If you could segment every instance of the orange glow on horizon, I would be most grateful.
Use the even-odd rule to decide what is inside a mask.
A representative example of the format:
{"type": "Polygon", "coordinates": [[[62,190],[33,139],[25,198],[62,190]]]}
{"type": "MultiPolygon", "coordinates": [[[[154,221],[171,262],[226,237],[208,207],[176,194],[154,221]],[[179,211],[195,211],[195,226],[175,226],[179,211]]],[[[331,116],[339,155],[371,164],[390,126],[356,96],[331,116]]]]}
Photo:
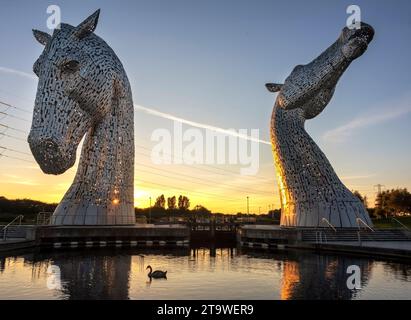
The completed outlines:
{"type": "MultiPolygon", "coordinates": [[[[266,214],[269,208],[281,208],[278,186],[282,191],[284,187],[279,176],[275,177],[275,172],[273,166],[268,165],[260,168],[258,175],[250,177],[230,174],[224,175],[217,171],[218,174],[213,175],[213,171],[205,173],[191,166],[157,166],[158,175],[152,175],[150,171],[139,167],[144,160],[137,157],[134,195],[135,207],[142,208],[148,208],[150,204],[150,196],[152,205],[154,205],[156,198],[162,194],[166,197],[185,195],[190,198],[190,209],[200,204],[213,212],[230,214],[243,213],[247,212],[247,204],[246,197],[250,196],[250,213],[260,214],[266,214]],[[182,176],[180,180],[179,176],[180,172],[182,176]],[[207,182],[201,183],[202,179],[207,182]],[[191,179],[186,178],[191,175],[191,179]],[[164,172],[163,176],[160,172],[164,172]]],[[[26,164],[3,158],[0,174],[0,195],[10,199],[19,199],[26,198],[51,203],[59,203],[72,182],[77,168],[77,164],[61,175],[45,175],[36,164],[26,164]]],[[[372,206],[374,202],[375,192],[367,193],[369,205],[372,206]]],[[[351,186],[346,182],[348,188],[357,190],[357,186],[351,186]]],[[[283,191],[282,201],[287,202],[283,191]]],[[[226,166],[228,171],[233,171],[232,167],[226,166]]],[[[361,188],[360,193],[364,194],[361,188]]]]}

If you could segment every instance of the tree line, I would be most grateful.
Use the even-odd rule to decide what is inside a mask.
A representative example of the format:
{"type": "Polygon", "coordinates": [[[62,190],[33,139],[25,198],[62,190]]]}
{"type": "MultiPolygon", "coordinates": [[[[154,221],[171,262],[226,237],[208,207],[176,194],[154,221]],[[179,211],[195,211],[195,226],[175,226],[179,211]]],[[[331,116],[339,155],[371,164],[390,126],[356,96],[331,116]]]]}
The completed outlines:
{"type": "MultiPolygon", "coordinates": [[[[375,204],[375,208],[368,208],[370,215],[375,218],[382,217],[388,218],[389,217],[398,216],[411,213],[411,193],[405,188],[395,188],[397,189],[386,190],[379,193],[376,198],[375,204]]],[[[368,207],[367,196],[363,196],[357,191],[352,192],[363,202],[366,207],[368,207]]]]}
{"type": "Polygon", "coordinates": [[[375,214],[379,216],[386,216],[384,217],[392,216],[396,216],[401,215],[405,213],[411,213],[411,193],[405,188],[397,188],[399,189],[394,189],[383,191],[377,195],[376,201],[375,214]]]}
{"type": "Polygon", "coordinates": [[[163,193],[155,199],[154,206],[147,208],[135,208],[137,218],[140,216],[145,216],[147,220],[150,220],[151,222],[160,220],[163,218],[172,218],[176,219],[180,218],[186,220],[190,218],[197,217],[208,217],[211,215],[211,211],[205,207],[201,205],[196,205],[193,209],[189,210],[191,205],[190,200],[187,196],[183,195],[179,195],[178,199],[175,195],[166,198],[163,193]]]}
{"type": "Polygon", "coordinates": [[[40,212],[53,212],[57,206],[57,203],[46,203],[39,201],[28,199],[8,199],[4,196],[0,196],[0,221],[5,222],[9,222],[17,216],[20,215],[24,215],[26,221],[36,221],[37,215],[40,212]]]}
{"type": "Polygon", "coordinates": [[[154,204],[154,208],[165,209],[166,209],[166,202],[167,204],[167,209],[170,210],[175,210],[177,209],[181,211],[185,211],[189,209],[190,205],[190,201],[188,197],[186,196],[180,195],[178,198],[178,203],[176,196],[169,197],[168,196],[167,201],[163,193],[162,195],[158,196],[154,204]]]}

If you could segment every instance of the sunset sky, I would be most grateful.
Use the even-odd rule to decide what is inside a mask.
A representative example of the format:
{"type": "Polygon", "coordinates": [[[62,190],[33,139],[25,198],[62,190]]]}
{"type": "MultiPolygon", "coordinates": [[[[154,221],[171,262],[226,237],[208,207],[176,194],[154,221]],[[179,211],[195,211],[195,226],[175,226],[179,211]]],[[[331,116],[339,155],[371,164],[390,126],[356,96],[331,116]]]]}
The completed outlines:
{"type": "MultiPolygon", "coordinates": [[[[275,96],[264,88],[266,82],[282,82],[296,65],[308,63],[336,40],[347,20],[346,8],[353,1],[246,1],[241,0],[213,1],[153,0],[135,1],[18,1],[2,1],[0,13],[0,37],[2,44],[0,67],[0,101],[15,106],[20,109],[0,105],[0,169],[0,194],[9,198],[29,198],[51,202],[59,202],[73,179],[78,164],[60,176],[46,175],[40,169],[32,156],[26,140],[30,127],[37,80],[31,67],[44,48],[31,36],[33,27],[50,33],[46,25],[48,4],[56,4],[61,7],[62,21],[75,26],[97,9],[102,8],[96,33],[112,47],[123,63],[132,87],[134,103],[139,107],[135,111],[135,206],[148,207],[150,195],[154,199],[162,193],[167,197],[182,194],[189,196],[192,205],[201,204],[215,212],[233,213],[246,211],[246,197],[250,196],[250,212],[263,213],[272,205],[277,209],[280,205],[270,144],[259,142],[259,172],[253,176],[242,176],[237,165],[157,165],[152,162],[149,152],[156,143],[150,140],[155,129],[173,129],[172,116],[184,120],[183,129],[214,127],[225,129],[260,129],[260,140],[269,141],[269,123],[275,96]]],[[[353,63],[341,79],[331,102],[319,116],[306,122],[307,130],[327,156],[337,173],[348,188],[357,190],[367,195],[373,207],[377,183],[387,188],[404,187],[411,189],[410,150],[411,122],[411,1],[354,1],[362,9],[362,20],[374,26],[376,35],[367,52],[353,63]]]]}

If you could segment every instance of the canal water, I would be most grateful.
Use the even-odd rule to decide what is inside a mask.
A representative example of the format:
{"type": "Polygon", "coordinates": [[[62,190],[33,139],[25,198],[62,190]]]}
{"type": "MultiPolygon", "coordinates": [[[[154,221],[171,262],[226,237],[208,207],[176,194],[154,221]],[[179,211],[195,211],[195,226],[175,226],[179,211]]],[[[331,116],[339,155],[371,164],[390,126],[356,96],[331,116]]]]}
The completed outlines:
{"type": "Polygon", "coordinates": [[[110,249],[51,251],[40,251],[12,256],[0,256],[0,299],[411,299],[411,263],[387,261],[362,257],[322,254],[306,251],[279,251],[274,253],[243,251],[234,248],[214,249],[153,250],[123,249],[110,249]],[[360,267],[360,289],[350,289],[347,285],[348,276],[347,268],[354,265],[360,267]],[[167,279],[148,279],[146,265],[151,265],[154,269],[167,270],[167,279]]]}

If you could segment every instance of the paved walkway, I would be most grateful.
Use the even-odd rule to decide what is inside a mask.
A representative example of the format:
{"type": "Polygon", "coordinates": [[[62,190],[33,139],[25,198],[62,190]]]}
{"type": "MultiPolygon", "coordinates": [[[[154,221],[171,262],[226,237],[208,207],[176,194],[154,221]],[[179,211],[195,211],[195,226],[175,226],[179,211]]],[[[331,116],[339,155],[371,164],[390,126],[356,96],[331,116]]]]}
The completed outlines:
{"type": "Polygon", "coordinates": [[[327,244],[350,246],[351,246],[369,248],[376,248],[389,249],[411,251],[411,241],[363,241],[360,246],[358,241],[353,241],[355,242],[327,242],[327,244]]]}

